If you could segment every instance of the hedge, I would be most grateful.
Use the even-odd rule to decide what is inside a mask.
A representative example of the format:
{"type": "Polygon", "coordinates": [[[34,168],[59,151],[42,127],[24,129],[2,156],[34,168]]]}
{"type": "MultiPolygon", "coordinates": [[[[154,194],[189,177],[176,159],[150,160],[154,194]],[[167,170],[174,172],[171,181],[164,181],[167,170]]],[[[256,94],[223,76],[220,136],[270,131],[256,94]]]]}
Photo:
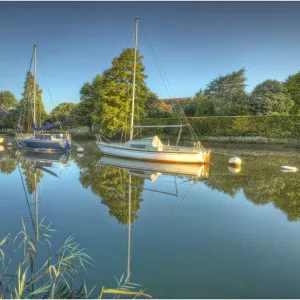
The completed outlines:
{"type": "MultiPolygon", "coordinates": [[[[272,138],[300,138],[300,116],[214,116],[212,117],[192,117],[188,118],[189,121],[197,136],[258,136],[272,138]]],[[[155,118],[151,119],[143,119],[140,125],[180,124],[179,119],[172,119],[155,118]]],[[[155,128],[143,129],[143,132],[147,135],[157,134],[160,133],[165,135],[176,136],[178,129],[169,128],[159,129],[155,128]]],[[[182,135],[184,136],[190,133],[188,129],[185,126],[182,135]]]]}

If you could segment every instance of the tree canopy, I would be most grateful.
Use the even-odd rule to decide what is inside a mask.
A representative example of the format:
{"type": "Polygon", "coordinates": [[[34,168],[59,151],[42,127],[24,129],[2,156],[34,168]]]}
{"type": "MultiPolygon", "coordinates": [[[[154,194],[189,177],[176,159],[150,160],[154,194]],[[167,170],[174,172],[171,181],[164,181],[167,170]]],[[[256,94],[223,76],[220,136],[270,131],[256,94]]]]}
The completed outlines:
{"type": "MultiPolygon", "coordinates": [[[[32,128],[33,122],[33,103],[34,81],[34,77],[31,72],[27,72],[25,81],[24,86],[24,92],[22,93],[22,97],[19,104],[20,109],[24,102],[23,116],[22,125],[25,130],[29,132],[32,128]]],[[[39,127],[47,116],[42,100],[42,91],[36,82],[36,103],[35,107],[36,117],[36,122],[39,127]]]]}
{"type": "Polygon", "coordinates": [[[51,114],[58,115],[62,114],[65,115],[69,115],[74,112],[73,111],[77,105],[77,104],[70,102],[65,102],[61,103],[57,106],[51,111],[51,114]]]}
{"type": "Polygon", "coordinates": [[[300,72],[297,73],[293,75],[290,75],[287,79],[284,84],[288,91],[291,97],[291,99],[294,103],[294,105],[292,108],[291,113],[294,114],[299,114],[300,110],[300,72]]]}
{"type": "Polygon", "coordinates": [[[287,89],[280,81],[276,80],[266,80],[255,87],[250,98],[250,102],[253,114],[258,115],[286,114],[288,114],[293,105],[293,100],[292,102],[287,89]]]}
{"type": "Polygon", "coordinates": [[[17,103],[16,97],[9,91],[2,90],[1,92],[0,90],[0,107],[4,109],[4,110],[8,110],[12,108],[16,107],[17,103]]]}
{"type": "MultiPolygon", "coordinates": [[[[103,72],[103,81],[101,81],[101,94],[98,101],[95,101],[95,109],[92,115],[94,124],[95,123],[104,131],[109,134],[114,134],[129,131],[129,125],[131,113],[132,92],[133,86],[134,49],[128,48],[123,50],[119,57],[113,59],[111,68],[103,72]]],[[[137,52],[136,77],[135,108],[134,116],[136,122],[145,116],[145,108],[144,108],[147,97],[147,90],[145,79],[148,77],[144,74],[145,68],[142,62],[143,56],[137,52]]]]}

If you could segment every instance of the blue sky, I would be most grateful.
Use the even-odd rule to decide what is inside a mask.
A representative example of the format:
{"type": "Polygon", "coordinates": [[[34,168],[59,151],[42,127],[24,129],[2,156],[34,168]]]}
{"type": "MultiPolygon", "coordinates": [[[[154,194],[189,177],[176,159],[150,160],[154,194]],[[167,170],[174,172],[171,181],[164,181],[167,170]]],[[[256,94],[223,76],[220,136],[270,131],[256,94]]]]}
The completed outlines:
{"type": "MultiPolygon", "coordinates": [[[[34,42],[38,45],[37,80],[43,90],[43,99],[47,112],[62,102],[78,102],[80,89],[84,82],[91,81],[96,74],[100,74],[111,65],[112,59],[120,54],[122,49],[133,45],[133,35],[130,36],[134,23],[134,17],[138,15],[171,85],[177,97],[191,96],[210,81],[221,74],[226,74],[244,67],[247,69],[248,87],[249,91],[265,79],[285,80],[287,76],[300,71],[300,2],[0,2],[0,90],[10,90],[19,99],[22,92],[26,72],[28,68],[34,42]],[[52,100],[49,98],[48,85],[52,100]]],[[[139,48],[144,57],[148,86],[162,98],[169,97],[145,39],[144,33],[140,29],[139,48]]]]}

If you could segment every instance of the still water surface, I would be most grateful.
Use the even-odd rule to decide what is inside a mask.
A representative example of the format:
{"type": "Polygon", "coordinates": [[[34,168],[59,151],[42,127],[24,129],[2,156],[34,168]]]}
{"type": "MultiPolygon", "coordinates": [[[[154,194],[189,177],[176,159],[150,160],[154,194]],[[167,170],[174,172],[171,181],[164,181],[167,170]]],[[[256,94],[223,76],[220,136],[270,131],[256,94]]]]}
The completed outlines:
{"type": "MultiPolygon", "coordinates": [[[[94,142],[83,144],[85,151],[84,156],[74,153],[68,158],[59,156],[48,158],[28,154],[21,156],[14,150],[0,151],[0,239],[7,233],[17,234],[21,229],[21,218],[30,217],[43,219],[57,230],[52,240],[52,247],[58,247],[72,234],[85,250],[95,261],[84,276],[90,288],[96,283],[99,287],[93,296],[97,297],[101,286],[116,288],[115,275],[118,279],[123,274],[130,274],[130,281],[142,285],[151,296],[160,298],[300,298],[300,173],[285,173],[280,171],[279,165],[291,165],[300,168],[300,154],[295,151],[275,152],[234,150],[245,160],[241,170],[228,169],[228,156],[214,153],[211,159],[213,164],[205,168],[177,170],[166,170],[162,165],[158,171],[148,166],[149,170],[142,169],[139,165],[132,169],[127,161],[104,160],[94,142]],[[35,206],[35,194],[39,205],[35,206]]],[[[231,149],[215,149],[220,152],[233,153],[231,149]]]]}

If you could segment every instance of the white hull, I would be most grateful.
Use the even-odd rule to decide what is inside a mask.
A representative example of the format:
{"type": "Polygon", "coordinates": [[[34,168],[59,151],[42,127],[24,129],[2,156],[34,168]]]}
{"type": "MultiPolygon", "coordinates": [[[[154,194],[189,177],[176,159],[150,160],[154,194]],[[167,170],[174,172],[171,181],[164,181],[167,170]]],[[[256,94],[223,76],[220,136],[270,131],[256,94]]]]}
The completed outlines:
{"type": "Polygon", "coordinates": [[[205,163],[209,163],[210,155],[210,150],[191,150],[191,148],[181,147],[172,147],[168,150],[164,149],[160,151],[150,150],[138,150],[129,148],[124,146],[124,144],[109,144],[102,142],[96,142],[98,146],[103,153],[107,155],[126,158],[131,159],[148,161],[161,162],[186,163],[194,164],[205,163]]]}
{"type": "Polygon", "coordinates": [[[203,164],[202,165],[196,164],[183,164],[165,163],[161,163],[146,161],[147,162],[137,160],[123,159],[115,157],[107,156],[103,156],[98,163],[98,165],[103,166],[113,167],[126,169],[133,175],[140,177],[146,178],[146,175],[148,175],[149,179],[153,181],[161,174],[170,175],[177,176],[175,175],[184,176],[195,176],[201,178],[208,178],[209,170],[209,165],[203,164]]]}

